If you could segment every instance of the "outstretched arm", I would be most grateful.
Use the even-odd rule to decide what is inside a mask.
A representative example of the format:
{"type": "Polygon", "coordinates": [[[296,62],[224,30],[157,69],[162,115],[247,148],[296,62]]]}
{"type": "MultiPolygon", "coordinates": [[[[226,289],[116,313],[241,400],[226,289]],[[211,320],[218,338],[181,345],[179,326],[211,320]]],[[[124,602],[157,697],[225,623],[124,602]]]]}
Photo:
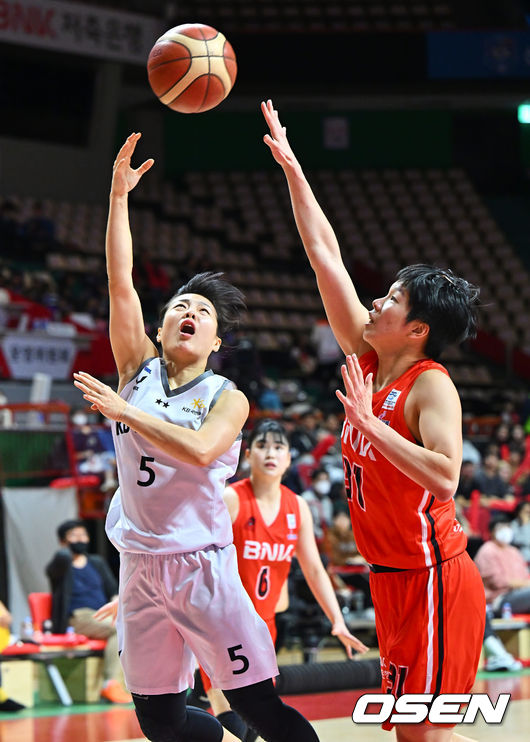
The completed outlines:
{"type": "Polygon", "coordinates": [[[371,347],[363,339],[363,329],[368,320],[368,311],[361,303],[349,274],[342,260],[338,243],[334,231],[316,199],[303,172],[289,144],[286,134],[286,128],[280,124],[278,113],[274,108],[271,99],[266,103],[262,102],[261,109],[271,132],[264,136],[264,141],[269,147],[274,158],[282,168],[287,180],[296,224],[310,263],[316,275],[318,286],[330,325],[338,342],[345,354],[356,352],[360,355],[371,347]]]}
{"type": "Polygon", "coordinates": [[[130,379],[145,359],[157,354],[156,347],[146,335],[141,305],[132,281],[133,253],[128,211],[128,194],[137,184],[144,173],[152,167],[154,160],[148,159],[136,170],[131,167],[131,158],[141,134],[134,133],[129,136],[119,152],[114,163],[108,217],[106,239],[106,254],[110,307],[109,331],[112,348],[120,379],[120,388],[130,379]]]}
{"type": "Polygon", "coordinates": [[[351,659],[354,650],[363,653],[369,649],[363,643],[350,633],[345,624],[342,612],[339,605],[329,576],[325,570],[318,551],[314,535],[312,517],[308,505],[302,498],[298,497],[301,521],[296,552],[304,576],[315,598],[332,624],[331,633],[339,639],[345,647],[348,655],[351,659]]]}
{"type": "Polygon", "coordinates": [[[248,415],[249,407],[246,397],[238,390],[226,390],[220,396],[216,404],[208,414],[198,430],[189,429],[160,419],[129,404],[109,387],[85,372],[74,373],[74,385],[81,390],[85,399],[109,419],[122,422],[140,434],[158,448],[178,460],[201,466],[207,466],[222,454],[227,451],[239,435],[248,415]]]}

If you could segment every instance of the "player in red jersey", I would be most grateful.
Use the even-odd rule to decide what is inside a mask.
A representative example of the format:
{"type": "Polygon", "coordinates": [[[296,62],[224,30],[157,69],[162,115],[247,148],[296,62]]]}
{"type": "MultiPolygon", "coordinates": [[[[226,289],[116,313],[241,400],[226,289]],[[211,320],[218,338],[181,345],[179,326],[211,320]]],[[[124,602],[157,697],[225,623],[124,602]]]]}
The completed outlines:
{"type": "MultiPolygon", "coordinates": [[[[446,345],[461,341],[475,332],[478,289],[446,270],[420,264],[402,269],[384,297],[374,300],[370,312],[362,305],[342,260],[335,234],[319,205],[290,146],[271,101],[262,104],[262,111],[271,132],[263,138],[286,175],[297,227],[316,278],[327,316],[336,338],[347,358],[342,370],[346,393],[337,392],[346,414],[342,437],[343,459],[353,527],[358,549],[371,565],[370,585],[375,608],[384,690],[397,696],[406,693],[469,693],[474,681],[483,638],[485,614],[484,590],[477,571],[466,552],[466,538],[455,516],[453,495],[456,490],[462,457],[461,408],[458,394],[444,367],[434,361],[446,345]]],[[[444,742],[460,738],[449,726],[399,724],[396,728],[398,742],[444,742]]]]}
{"type": "MultiPolygon", "coordinates": [[[[290,463],[289,445],[286,430],[278,421],[262,420],[250,433],[246,454],[250,467],[250,477],[234,483],[226,488],[224,497],[232,520],[234,541],[238,558],[238,570],[243,584],[258,613],[265,620],[274,642],[276,638],[275,613],[287,608],[287,580],[293,555],[297,557],[308,585],[332,625],[331,634],[337,637],[345,646],[348,656],[352,657],[353,650],[364,653],[368,648],[348,631],[330,579],[322,564],[315,540],[311,513],[305,500],[280,483],[290,463]]],[[[237,736],[241,729],[230,711],[230,706],[220,690],[212,689],[208,677],[201,671],[202,680],[214,713],[224,725],[237,736]]]]}

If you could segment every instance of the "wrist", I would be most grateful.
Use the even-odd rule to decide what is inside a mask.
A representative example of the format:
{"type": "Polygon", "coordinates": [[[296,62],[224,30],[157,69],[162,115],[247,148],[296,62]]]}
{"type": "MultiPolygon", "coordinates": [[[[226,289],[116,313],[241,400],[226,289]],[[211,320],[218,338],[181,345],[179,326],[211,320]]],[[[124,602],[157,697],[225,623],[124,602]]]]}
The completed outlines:
{"type": "Polygon", "coordinates": [[[118,193],[111,190],[109,197],[109,201],[115,203],[121,203],[128,204],[128,192],[122,193],[118,193]]]}
{"type": "Polygon", "coordinates": [[[125,402],[125,403],[117,418],[116,419],[117,422],[120,422],[127,423],[127,419],[126,419],[130,410],[130,406],[128,402],[125,402]]]}

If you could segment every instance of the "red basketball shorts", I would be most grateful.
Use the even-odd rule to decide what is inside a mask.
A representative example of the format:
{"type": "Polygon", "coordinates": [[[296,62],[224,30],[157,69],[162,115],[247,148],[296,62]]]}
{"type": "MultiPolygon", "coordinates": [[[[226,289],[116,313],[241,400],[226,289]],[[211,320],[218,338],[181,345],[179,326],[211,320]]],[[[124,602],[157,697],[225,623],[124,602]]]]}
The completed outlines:
{"type": "MultiPolygon", "coordinates": [[[[370,585],[376,616],[376,626],[380,651],[383,692],[391,693],[397,697],[406,694],[470,693],[475,680],[484,634],[485,612],[485,596],[483,584],[477,569],[468,554],[464,553],[431,568],[393,572],[371,572],[370,585]]],[[[393,726],[386,722],[383,727],[389,730],[393,726]]]]}

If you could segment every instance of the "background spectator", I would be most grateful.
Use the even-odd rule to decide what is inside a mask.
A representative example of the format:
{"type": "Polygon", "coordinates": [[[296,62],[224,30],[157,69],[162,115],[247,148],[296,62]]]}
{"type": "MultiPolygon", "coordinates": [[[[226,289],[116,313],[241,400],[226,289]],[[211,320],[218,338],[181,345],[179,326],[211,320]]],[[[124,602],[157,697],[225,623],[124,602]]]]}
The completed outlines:
{"type": "Polygon", "coordinates": [[[122,673],[119,661],[117,634],[110,618],[99,621],[93,617],[96,611],[116,596],[118,591],[118,585],[109,567],[100,556],[88,553],[89,545],[89,536],[84,522],[79,520],[69,520],[61,524],[56,531],[61,547],[46,567],[46,573],[50,581],[52,596],[52,615],[53,629],[55,633],[65,633],[67,626],[72,626],[76,632],[94,639],[105,639],[107,643],[104,654],[104,680],[101,696],[112,703],[132,703],[132,696],[124,690],[121,684],[122,673]]]}
{"type": "Polygon", "coordinates": [[[513,613],[530,613],[530,572],[523,556],[519,549],[511,545],[514,534],[509,522],[504,516],[490,520],[490,540],[483,544],[476,554],[475,561],[481,575],[485,589],[487,605],[490,606],[495,616],[501,616],[502,604],[509,602],[513,613]]]}

